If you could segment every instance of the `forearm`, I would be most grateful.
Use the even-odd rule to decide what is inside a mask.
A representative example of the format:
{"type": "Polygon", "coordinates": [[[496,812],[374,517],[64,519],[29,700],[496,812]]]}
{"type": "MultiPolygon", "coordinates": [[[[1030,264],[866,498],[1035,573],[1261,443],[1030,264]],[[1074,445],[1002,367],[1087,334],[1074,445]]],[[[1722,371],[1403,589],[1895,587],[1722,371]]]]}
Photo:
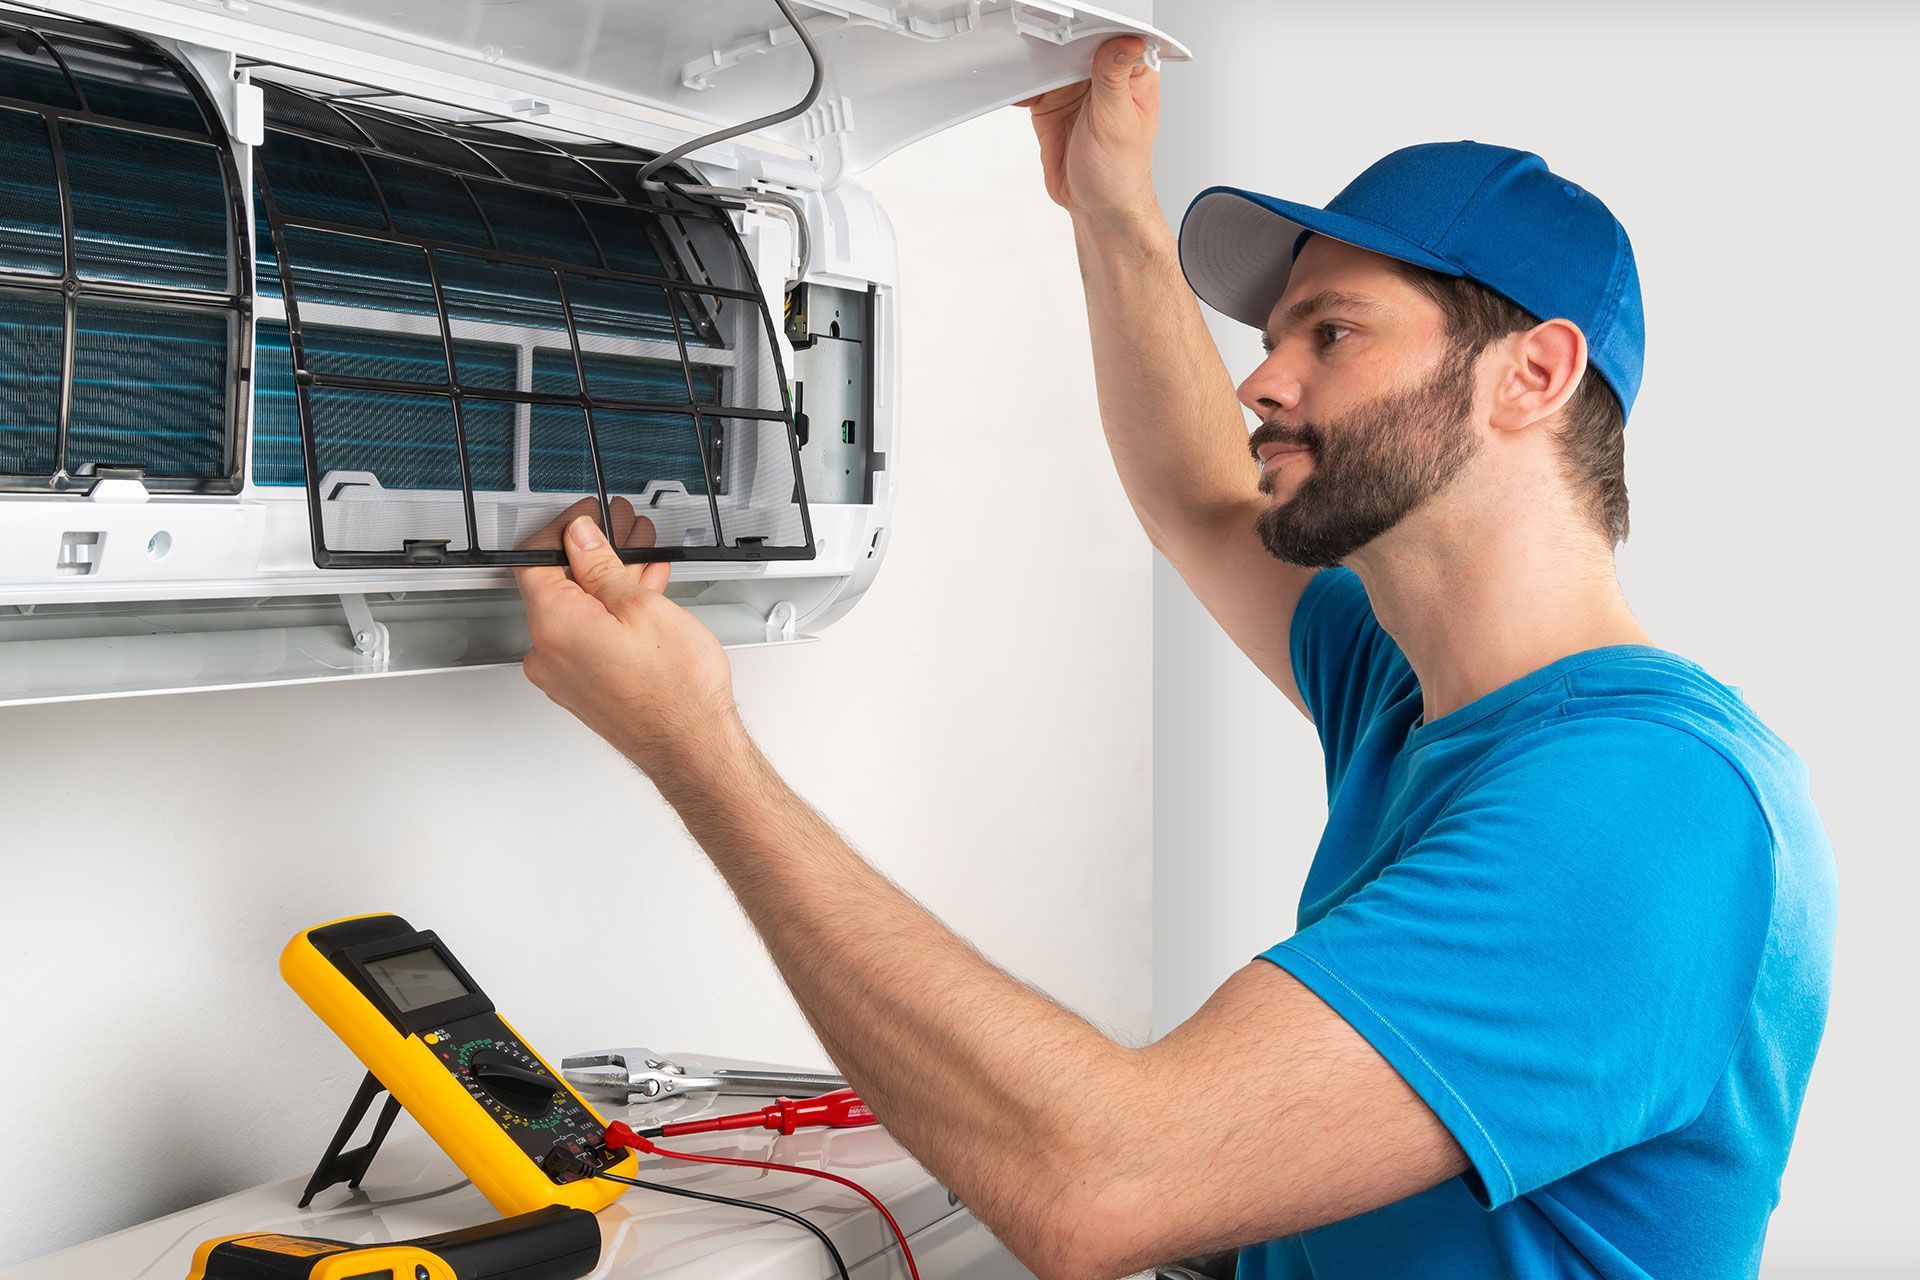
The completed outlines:
{"type": "Polygon", "coordinates": [[[1133,217],[1098,224],[1076,218],[1075,236],[1087,304],[1100,414],[1116,467],[1134,507],[1157,544],[1224,523],[1239,531],[1254,497],[1254,470],[1248,454],[1244,419],[1228,373],[1179,267],[1177,244],[1154,208],[1133,217]]]}
{"type": "Polygon", "coordinates": [[[1043,1265],[1064,1246],[1058,1222],[1076,1217],[1075,1203],[1089,1176],[1088,1100],[1129,1097],[1136,1058],[1084,1021],[997,969],[846,845],[827,823],[791,791],[740,730],[706,764],[656,773],[655,780],[734,891],[829,1054],[895,1135],[1030,1265],[1043,1265]]]}

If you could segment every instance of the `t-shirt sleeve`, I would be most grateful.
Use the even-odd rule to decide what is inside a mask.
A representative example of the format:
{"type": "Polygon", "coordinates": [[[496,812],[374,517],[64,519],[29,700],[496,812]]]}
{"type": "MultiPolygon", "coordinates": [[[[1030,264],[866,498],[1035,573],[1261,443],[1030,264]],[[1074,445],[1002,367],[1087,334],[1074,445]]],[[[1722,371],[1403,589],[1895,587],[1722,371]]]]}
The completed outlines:
{"type": "Polygon", "coordinates": [[[1295,610],[1290,631],[1290,654],[1296,685],[1313,720],[1325,754],[1329,795],[1333,794],[1359,739],[1383,707],[1417,689],[1417,680],[1398,646],[1377,622],[1362,582],[1350,569],[1339,568],[1320,571],[1309,582],[1295,610]]]}
{"type": "Polygon", "coordinates": [[[1263,955],[1316,993],[1373,1045],[1446,1125],[1473,1163],[1469,1183],[1489,1208],[1505,1203],[1614,1153],[1682,1127],[1699,1114],[1729,1062],[1752,998],[1773,899],[1772,840],[1763,814],[1743,774],[1707,742],[1664,722],[1599,718],[1559,720],[1495,752],[1402,858],[1331,912],[1263,955]]]}

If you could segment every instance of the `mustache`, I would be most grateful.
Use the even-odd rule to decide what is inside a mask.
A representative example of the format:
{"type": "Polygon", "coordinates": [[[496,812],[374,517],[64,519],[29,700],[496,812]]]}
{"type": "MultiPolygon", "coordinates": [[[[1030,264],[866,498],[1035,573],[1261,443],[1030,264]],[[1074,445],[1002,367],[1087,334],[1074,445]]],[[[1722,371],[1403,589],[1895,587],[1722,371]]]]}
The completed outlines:
{"type": "Polygon", "coordinates": [[[1250,434],[1248,444],[1250,455],[1258,462],[1259,448],[1271,444],[1280,444],[1302,446],[1311,450],[1317,455],[1322,451],[1323,435],[1319,429],[1311,424],[1291,425],[1269,420],[1263,423],[1250,434]]]}

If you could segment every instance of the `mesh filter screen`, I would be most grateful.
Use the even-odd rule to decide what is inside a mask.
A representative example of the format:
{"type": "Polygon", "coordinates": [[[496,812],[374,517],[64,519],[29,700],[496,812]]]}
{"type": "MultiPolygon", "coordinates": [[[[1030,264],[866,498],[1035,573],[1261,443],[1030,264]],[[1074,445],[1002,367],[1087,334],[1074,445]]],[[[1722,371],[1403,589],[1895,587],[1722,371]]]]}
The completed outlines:
{"type": "Polygon", "coordinates": [[[267,112],[274,119],[311,136],[353,144],[364,142],[366,135],[353,125],[346,116],[329,105],[305,95],[294,93],[270,82],[261,82],[267,112]]]}
{"type": "Polygon", "coordinates": [[[469,175],[492,177],[495,172],[471,149],[457,141],[431,130],[369,112],[349,110],[344,113],[359,130],[392,155],[443,166],[469,175]]]}
{"type": "Polygon", "coordinates": [[[766,420],[716,419],[704,419],[715,466],[716,502],[723,541],[729,546],[774,550],[805,545],[809,539],[803,499],[795,479],[791,438],[779,423],[766,420]]]}
{"type": "Polygon", "coordinates": [[[174,57],[143,41],[88,23],[9,9],[0,31],[0,203],[0,491],[37,492],[89,491],[105,467],[132,469],[157,493],[231,493],[239,487],[238,432],[246,401],[238,376],[249,288],[233,152],[199,84],[174,57]]]}
{"type": "Polygon", "coordinates": [[[382,230],[387,222],[369,175],[353,150],[278,130],[260,152],[262,166],[273,184],[275,199],[285,216],[382,230]]]}
{"type": "Polygon", "coordinates": [[[599,197],[609,197],[615,194],[612,189],[578,161],[557,152],[539,152],[475,142],[473,150],[507,178],[546,190],[599,197]]]}
{"type": "Polygon", "coordinates": [[[687,336],[689,363],[697,375],[694,380],[697,403],[719,409],[772,414],[780,413],[787,399],[784,376],[775,353],[771,328],[764,309],[744,305],[737,298],[684,292],[677,295],[687,336]]]}
{"type": "Polygon", "coordinates": [[[85,476],[100,466],[142,466],[149,477],[178,478],[220,473],[227,469],[227,353],[234,314],[227,310],[188,310],[82,298],[77,308],[68,470],[85,476]]]}
{"type": "Polygon", "coordinates": [[[311,89],[281,89],[270,102],[268,143],[257,152],[261,206],[286,262],[262,284],[285,283],[287,326],[260,324],[253,471],[256,484],[308,484],[318,563],[325,567],[563,563],[559,532],[571,517],[592,514],[629,560],[803,558],[814,553],[792,445],[787,389],[762,296],[725,211],[672,194],[652,203],[615,203],[618,185],[564,149],[480,127],[448,124],[367,104],[324,106],[368,139],[344,146],[332,116],[307,129],[308,110],[274,110],[274,101],[308,98],[311,89]]]}
{"type": "Polygon", "coordinates": [[[658,236],[657,220],[627,206],[583,201],[579,206],[597,241],[608,267],[619,272],[656,277],[666,277],[667,271],[658,236]]]}
{"type": "Polygon", "coordinates": [[[485,249],[490,244],[487,228],[461,178],[439,169],[369,155],[367,165],[385,197],[396,230],[402,234],[425,241],[442,241],[485,249]]]}
{"type": "Polygon", "coordinates": [[[272,486],[303,486],[306,480],[296,388],[287,326],[264,320],[257,323],[254,371],[251,474],[254,484],[272,486]]]}
{"type": "Polygon", "coordinates": [[[12,25],[0,24],[0,96],[62,108],[78,109],[80,105],[76,92],[44,41],[34,33],[12,25]]]}
{"type": "MultiPolygon", "coordinates": [[[[532,391],[516,360],[502,366],[494,357],[507,335],[535,348],[535,360],[550,350],[570,351],[566,316],[555,274],[552,270],[501,263],[461,254],[440,253],[436,257],[455,361],[462,386],[515,391],[532,391]]],[[[540,389],[545,393],[575,395],[578,391],[569,353],[562,377],[547,379],[540,389]]]]}
{"type": "Polygon", "coordinates": [[[592,423],[601,469],[609,493],[620,493],[635,499],[646,499],[663,490],[703,496],[709,491],[696,423],[691,416],[604,408],[594,411],[592,423]]]}
{"type": "MultiPolygon", "coordinates": [[[[489,498],[481,504],[479,527],[482,548],[495,551],[535,550],[558,551],[565,524],[581,514],[600,518],[585,411],[571,406],[506,405],[526,415],[529,463],[534,480],[531,490],[489,498]]],[[[632,536],[632,506],[627,503],[614,524],[621,536],[632,536]]]]}
{"type": "Polygon", "coordinates": [[[0,269],[59,275],[65,267],[61,212],[46,121],[40,116],[12,110],[0,111],[0,269]]]}
{"type": "Polygon", "coordinates": [[[470,548],[461,480],[461,464],[452,399],[442,396],[417,396],[346,388],[313,387],[304,398],[324,499],[320,506],[325,545],[344,551],[427,557],[438,551],[460,551],[470,548]]]}
{"type": "Polygon", "coordinates": [[[10,371],[0,382],[0,473],[27,475],[49,473],[54,467],[57,446],[62,357],[65,331],[64,305],[57,294],[9,290],[0,292],[0,367],[10,371]]]}
{"type": "Polygon", "coordinates": [[[111,127],[64,122],[59,129],[69,175],[79,275],[86,278],[215,291],[228,290],[231,278],[227,197],[219,154],[212,146],[111,127]]]}
{"type": "Polygon", "coordinates": [[[194,96],[183,92],[179,75],[155,52],[116,41],[123,47],[111,48],[98,44],[54,37],[51,42],[83,93],[88,109],[96,114],[204,134],[209,132],[206,119],[194,96]]]}
{"type": "Polygon", "coordinates": [[[475,181],[469,185],[491,228],[496,245],[504,252],[527,257],[591,267],[600,266],[599,258],[584,221],[571,201],[557,194],[500,183],[475,181]]]}
{"type": "Polygon", "coordinates": [[[311,309],[321,305],[431,318],[436,332],[438,313],[425,252],[416,247],[367,238],[296,228],[285,231],[283,238],[287,261],[302,305],[311,309]]]}

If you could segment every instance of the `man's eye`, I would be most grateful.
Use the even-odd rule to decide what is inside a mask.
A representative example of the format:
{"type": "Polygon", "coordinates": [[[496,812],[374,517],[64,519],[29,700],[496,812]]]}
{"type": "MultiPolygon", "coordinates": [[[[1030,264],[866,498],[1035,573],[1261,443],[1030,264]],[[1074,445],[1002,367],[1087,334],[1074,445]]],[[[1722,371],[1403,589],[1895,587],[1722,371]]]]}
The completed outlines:
{"type": "Polygon", "coordinates": [[[1327,322],[1316,326],[1316,330],[1321,340],[1321,347],[1331,346],[1352,331],[1348,327],[1337,323],[1327,322]]]}

